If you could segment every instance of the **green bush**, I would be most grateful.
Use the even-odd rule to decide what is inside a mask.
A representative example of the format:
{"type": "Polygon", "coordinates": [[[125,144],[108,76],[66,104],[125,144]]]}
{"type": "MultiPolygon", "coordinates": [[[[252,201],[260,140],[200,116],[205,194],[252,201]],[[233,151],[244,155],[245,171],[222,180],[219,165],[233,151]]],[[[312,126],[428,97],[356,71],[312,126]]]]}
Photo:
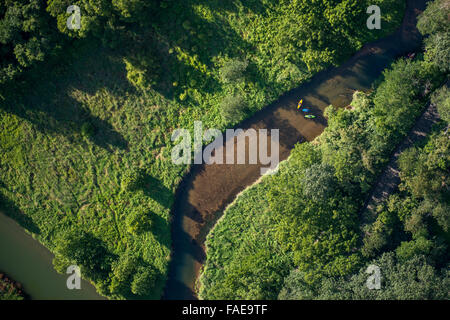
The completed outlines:
{"type": "Polygon", "coordinates": [[[442,72],[446,72],[450,71],[450,22],[448,18],[450,14],[450,6],[447,0],[436,0],[428,3],[426,10],[419,16],[417,26],[419,30],[423,35],[427,35],[429,36],[425,41],[425,47],[426,51],[425,55],[426,59],[436,65],[442,72]]]}
{"type": "Polygon", "coordinates": [[[124,172],[121,182],[122,189],[128,191],[132,192],[142,188],[144,187],[145,173],[145,171],[141,169],[137,168],[138,169],[130,169],[124,172]]]}
{"type": "Polygon", "coordinates": [[[334,167],[326,164],[313,164],[310,168],[306,169],[302,182],[303,188],[303,195],[307,198],[309,198],[316,202],[326,201],[330,198],[336,195],[337,190],[336,189],[337,182],[334,173],[334,167]]]}
{"type": "Polygon", "coordinates": [[[448,123],[450,123],[450,92],[449,88],[445,85],[443,87],[438,90],[434,93],[433,92],[432,99],[431,98],[432,103],[436,105],[439,114],[442,119],[448,123]]]}
{"type": "Polygon", "coordinates": [[[131,284],[131,290],[133,294],[140,295],[146,295],[155,285],[157,279],[157,275],[154,269],[149,266],[148,267],[140,266],[137,270],[135,276],[134,274],[133,280],[131,284]]]}
{"type": "Polygon", "coordinates": [[[138,234],[142,232],[147,231],[152,228],[152,220],[149,214],[150,213],[142,212],[141,210],[137,210],[129,213],[128,214],[125,221],[127,229],[128,232],[131,233],[138,234]]]}
{"type": "Polygon", "coordinates": [[[80,267],[83,276],[96,281],[107,279],[111,270],[111,264],[113,260],[113,256],[101,240],[89,233],[84,231],[78,231],[72,230],[72,231],[65,233],[60,239],[55,250],[56,251],[55,264],[61,266],[61,262],[65,261],[65,267],[67,267],[71,264],[74,264],[80,267]]]}
{"type": "Polygon", "coordinates": [[[2,273],[0,273],[0,301],[5,300],[24,300],[25,298],[20,286],[5,275],[2,273]]]}
{"type": "Polygon", "coordinates": [[[88,138],[92,138],[95,134],[95,128],[93,124],[89,122],[84,122],[81,127],[81,132],[84,137],[88,138]]]}
{"type": "Polygon", "coordinates": [[[27,69],[46,59],[50,55],[56,53],[57,49],[61,44],[57,34],[54,22],[45,10],[47,1],[40,0],[10,1],[9,0],[0,2],[0,42],[1,46],[0,53],[0,85],[13,79],[27,69]]]}
{"type": "Polygon", "coordinates": [[[131,284],[132,278],[135,273],[138,264],[138,260],[133,254],[128,251],[126,251],[120,258],[113,263],[112,268],[112,277],[111,281],[110,290],[112,293],[117,294],[128,295],[131,291],[131,284]]]}
{"type": "Polygon", "coordinates": [[[224,83],[232,83],[236,82],[240,80],[244,77],[244,73],[247,68],[248,64],[248,62],[249,61],[236,58],[226,62],[220,69],[219,72],[221,79],[224,83]]]}
{"type": "Polygon", "coordinates": [[[228,96],[224,98],[220,105],[221,115],[222,115],[222,119],[225,123],[229,123],[233,124],[243,119],[246,113],[247,109],[247,104],[243,97],[239,95],[233,96],[228,96]]]}

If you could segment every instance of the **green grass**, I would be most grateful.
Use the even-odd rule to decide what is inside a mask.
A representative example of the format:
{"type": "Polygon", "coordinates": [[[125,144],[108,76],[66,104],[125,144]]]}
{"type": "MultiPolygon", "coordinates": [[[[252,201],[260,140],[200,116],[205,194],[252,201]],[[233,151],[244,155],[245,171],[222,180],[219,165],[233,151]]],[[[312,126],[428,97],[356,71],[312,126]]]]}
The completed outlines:
{"type": "MultiPolygon", "coordinates": [[[[149,34],[148,45],[127,44],[127,50],[109,50],[92,40],[74,40],[64,56],[40,66],[12,87],[2,89],[0,105],[0,194],[8,212],[49,249],[58,252],[59,239],[71,230],[82,230],[96,237],[116,261],[128,251],[139,260],[140,265],[154,267],[158,278],[146,296],[135,296],[127,288],[119,292],[111,292],[109,287],[112,276],[93,281],[102,294],[114,298],[159,298],[165,282],[170,255],[170,212],[174,199],[174,193],[188,167],[171,164],[171,131],[179,127],[193,129],[194,120],[202,120],[205,127],[225,128],[233,124],[222,121],[219,104],[229,94],[240,93],[251,107],[247,116],[273,101],[281,94],[308,79],[316,72],[332,64],[337,64],[361,47],[363,43],[389,33],[399,23],[404,7],[403,2],[383,17],[388,24],[382,31],[370,33],[357,24],[335,21],[335,34],[314,44],[308,43],[310,35],[298,30],[298,21],[306,18],[315,7],[296,6],[287,1],[211,2],[188,1],[182,4],[172,4],[155,19],[156,31],[149,34]],[[126,62],[150,59],[156,54],[159,73],[152,85],[134,88],[127,79],[126,62]],[[235,57],[248,59],[249,64],[242,81],[230,85],[220,82],[219,71],[226,61],[235,57]],[[144,209],[153,222],[152,228],[139,233],[128,233],[125,221],[127,214],[144,209]],[[145,182],[139,189],[131,191],[122,187],[123,178],[138,168],[144,172],[145,182]]],[[[365,24],[365,7],[361,4],[356,11],[357,21],[365,24]]],[[[66,260],[55,263],[61,272],[66,260]]],[[[392,5],[395,1],[379,0],[381,4],[392,5]]],[[[153,74],[144,72],[144,77],[152,80],[153,74]]]]}

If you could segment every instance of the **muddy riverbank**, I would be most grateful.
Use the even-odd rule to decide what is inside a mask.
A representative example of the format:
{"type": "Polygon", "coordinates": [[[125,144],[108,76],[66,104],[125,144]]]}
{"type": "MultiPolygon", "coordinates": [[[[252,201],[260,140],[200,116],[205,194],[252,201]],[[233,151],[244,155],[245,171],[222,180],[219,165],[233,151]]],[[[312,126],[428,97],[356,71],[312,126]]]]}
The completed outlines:
{"type": "MultiPolygon", "coordinates": [[[[408,0],[405,15],[401,26],[394,34],[365,46],[341,66],[318,73],[307,83],[287,93],[275,102],[242,123],[237,127],[245,129],[279,129],[279,161],[286,159],[294,145],[299,142],[310,141],[319,135],[326,126],[326,120],[323,116],[324,109],[331,104],[340,107],[348,105],[355,90],[368,90],[373,82],[394,59],[418,48],[421,44],[421,37],[415,26],[417,15],[425,9],[426,0],[408,0]],[[298,99],[303,99],[303,105],[309,108],[318,118],[311,120],[305,119],[297,107],[298,99]]],[[[204,247],[206,236],[221,214],[224,208],[244,189],[255,182],[260,176],[261,163],[253,165],[245,164],[224,165],[194,165],[179,187],[177,193],[173,213],[172,229],[173,249],[168,281],[164,297],[168,299],[196,299],[195,283],[206,257],[204,247]]]]}

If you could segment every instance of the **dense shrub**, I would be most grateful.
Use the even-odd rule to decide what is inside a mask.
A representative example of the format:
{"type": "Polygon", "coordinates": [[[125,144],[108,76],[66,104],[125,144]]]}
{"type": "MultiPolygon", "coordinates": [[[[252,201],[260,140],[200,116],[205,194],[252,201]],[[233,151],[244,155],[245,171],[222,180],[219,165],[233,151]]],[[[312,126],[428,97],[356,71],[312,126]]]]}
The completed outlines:
{"type": "Polygon", "coordinates": [[[334,171],[334,167],[324,164],[313,164],[311,167],[305,170],[304,177],[302,182],[303,188],[303,195],[307,198],[313,199],[315,202],[326,201],[333,196],[336,192],[336,180],[334,171]]]}
{"type": "Polygon", "coordinates": [[[132,293],[140,296],[145,295],[155,286],[156,279],[156,275],[155,270],[149,267],[140,266],[136,271],[136,272],[131,283],[131,289],[132,293]]]}
{"type": "Polygon", "coordinates": [[[5,300],[23,300],[25,299],[25,295],[23,291],[21,289],[21,285],[15,282],[7,276],[4,274],[0,272],[0,301],[5,300]]]}
{"type": "Polygon", "coordinates": [[[248,61],[244,60],[237,59],[233,59],[231,60],[226,62],[223,67],[220,68],[219,73],[221,78],[224,83],[232,83],[242,79],[244,75],[244,73],[248,65],[248,61]]]}
{"type": "Polygon", "coordinates": [[[65,234],[61,237],[55,250],[57,254],[55,260],[55,265],[61,268],[62,266],[67,267],[71,264],[78,265],[81,269],[81,273],[86,277],[95,280],[103,280],[107,278],[111,269],[111,264],[113,259],[113,255],[108,250],[102,241],[91,234],[83,231],[74,231],[74,230],[65,234]]]}
{"type": "Polygon", "coordinates": [[[450,92],[449,88],[445,85],[443,87],[438,90],[433,94],[432,99],[431,101],[436,105],[438,112],[441,118],[448,123],[450,123],[450,92]]]}
{"type": "Polygon", "coordinates": [[[423,35],[427,35],[429,36],[425,41],[426,54],[425,55],[426,59],[436,65],[441,71],[446,72],[450,71],[450,22],[448,18],[450,14],[450,5],[448,1],[444,0],[436,0],[428,3],[427,9],[419,17],[417,26],[419,30],[423,35]]]}
{"type": "Polygon", "coordinates": [[[55,25],[45,10],[46,0],[30,0],[14,1],[8,0],[0,2],[0,85],[10,80],[21,74],[22,71],[29,68],[38,62],[42,62],[49,55],[54,54],[57,50],[57,34],[55,31],[55,25]]]}
{"type": "Polygon", "coordinates": [[[313,287],[304,282],[302,273],[296,270],[292,271],[285,281],[284,286],[278,297],[281,300],[302,300],[307,299],[330,300],[422,300],[435,299],[440,300],[449,298],[448,286],[450,285],[450,274],[448,269],[436,270],[432,265],[428,264],[424,256],[415,256],[405,261],[401,262],[397,259],[393,253],[387,253],[363,267],[354,275],[350,277],[343,277],[335,279],[329,278],[324,278],[319,285],[313,287]],[[367,281],[370,275],[366,273],[368,265],[375,265],[380,268],[381,278],[381,290],[370,289],[367,286],[367,281]]]}
{"type": "Polygon", "coordinates": [[[138,234],[144,231],[147,231],[151,229],[152,225],[152,221],[150,216],[149,213],[144,212],[141,210],[137,210],[129,213],[128,214],[125,221],[127,229],[128,232],[138,234]]]}
{"type": "Polygon", "coordinates": [[[239,95],[234,96],[228,96],[224,98],[220,105],[220,107],[222,118],[225,123],[235,123],[243,119],[246,113],[247,108],[247,104],[243,97],[239,95]]]}

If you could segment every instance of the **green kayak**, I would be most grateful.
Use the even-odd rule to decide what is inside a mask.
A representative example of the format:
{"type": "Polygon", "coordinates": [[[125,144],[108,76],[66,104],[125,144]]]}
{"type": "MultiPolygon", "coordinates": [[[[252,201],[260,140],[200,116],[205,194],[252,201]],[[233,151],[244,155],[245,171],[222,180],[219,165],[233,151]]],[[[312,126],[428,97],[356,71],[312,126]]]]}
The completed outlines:
{"type": "Polygon", "coordinates": [[[304,117],[309,119],[313,119],[317,117],[314,115],[305,115],[304,117]]]}

